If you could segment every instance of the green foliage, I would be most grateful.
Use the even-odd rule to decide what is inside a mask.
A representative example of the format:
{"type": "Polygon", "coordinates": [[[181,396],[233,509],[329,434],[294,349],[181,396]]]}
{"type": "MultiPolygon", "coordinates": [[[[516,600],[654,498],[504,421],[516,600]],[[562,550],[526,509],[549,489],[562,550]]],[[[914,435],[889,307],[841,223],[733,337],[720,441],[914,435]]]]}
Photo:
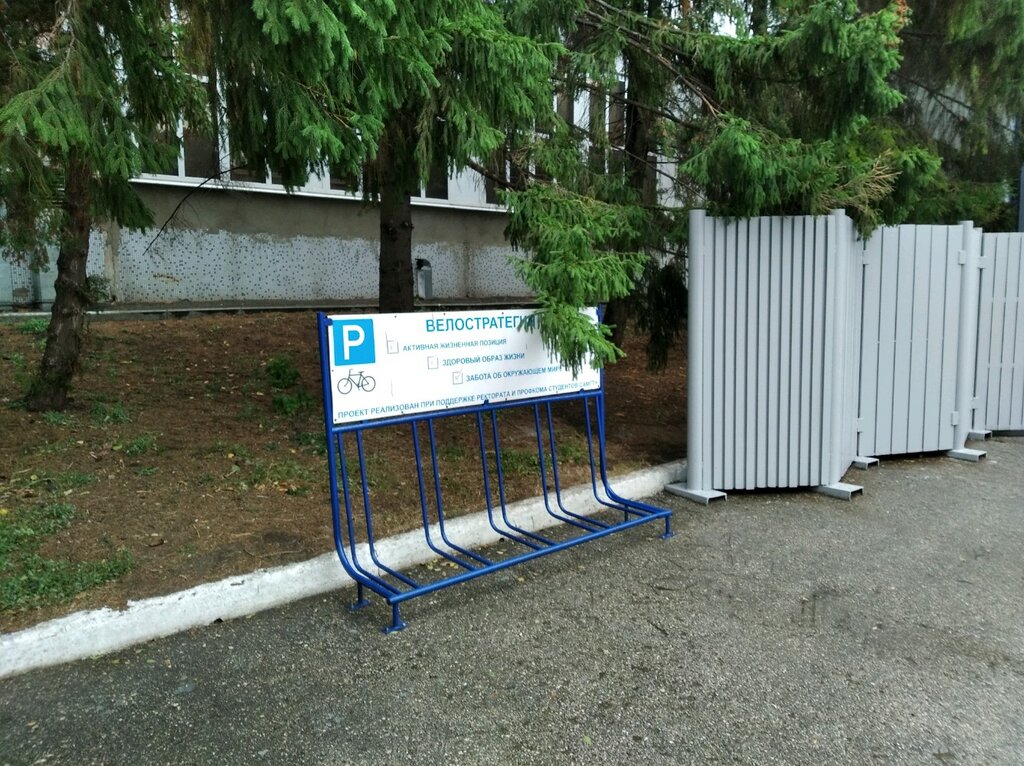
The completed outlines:
{"type": "Polygon", "coordinates": [[[68,223],[64,176],[72,156],[87,167],[89,180],[86,203],[94,216],[108,217],[130,228],[150,224],[152,218],[129,182],[145,164],[163,154],[177,154],[177,146],[151,140],[161,126],[177,124],[180,117],[193,111],[203,95],[200,84],[188,73],[185,53],[179,48],[167,4],[152,0],[127,5],[94,0],[41,4],[21,0],[0,5],[0,28],[4,28],[5,44],[0,51],[0,199],[8,212],[0,221],[0,242],[12,256],[41,266],[46,261],[45,244],[62,241],[68,223]]]}
{"type": "Polygon", "coordinates": [[[128,551],[121,549],[110,559],[90,562],[74,562],[44,558],[37,553],[46,538],[68,527],[75,516],[74,506],[66,503],[52,503],[25,508],[0,515],[0,610],[9,611],[37,607],[67,601],[82,591],[95,587],[130,571],[134,564],[133,558],[128,551]]]}
{"type": "Polygon", "coordinates": [[[249,467],[248,482],[253,485],[266,484],[291,484],[297,482],[311,481],[314,477],[310,471],[298,463],[290,460],[270,462],[259,460],[254,460],[249,467]]]}
{"type": "Polygon", "coordinates": [[[305,410],[312,408],[316,403],[317,400],[306,391],[301,388],[292,393],[283,393],[275,394],[272,398],[272,406],[275,412],[290,417],[294,416],[305,410]]]}
{"type": "Polygon", "coordinates": [[[49,319],[45,318],[34,318],[17,324],[16,329],[20,332],[25,334],[40,335],[45,335],[49,326],[49,319]]]}
{"type": "Polygon", "coordinates": [[[43,538],[69,526],[74,516],[74,506],[66,503],[53,503],[28,508],[14,513],[9,512],[0,517],[0,558],[6,558],[23,547],[36,545],[43,538]]]}
{"type": "Polygon", "coordinates": [[[568,51],[560,61],[558,88],[570,101],[582,93],[609,108],[570,123],[556,115],[544,123],[544,142],[512,137],[507,151],[525,179],[506,198],[513,213],[509,233],[531,256],[517,270],[541,299],[545,340],[575,368],[587,356],[600,365],[619,355],[604,329],[584,327],[575,308],[631,293],[627,306],[650,339],[648,360],[656,366],[665,362],[667,347],[681,334],[686,305],[680,260],[686,251],[685,209],[696,205],[721,215],[808,214],[846,208],[863,233],[882,223],[899,222],[921,211],[939,184],[939,159],[928,145],[906,140],[892,121],[907,101],[893,81],[901,65],[901,45],[909,19],[905,1],[859,3],[852,0],[776,0],[701,3],[685,10],[661,0],[580,2],[561,9],[551,2],[515,3],[507,18],[534,34],[568,41],[568,51]],[[723,15],[737,20],[738,35],[722,35],[716,27],[723,15]]]}
{"type": "Polygon", "coordinates": [[[663,265],[652,260],[647,263],[638,287],[631,295],[632,311],[638,330],[646,335],[648,340],[646,346],[648,369],[653,371],[663,369],[668,362],[668,352],[681,338],[685,327],[688,297],[683,267],[679,260],[673,260],[663,265]]]}
{"type": "Polygon", "coordinates": [[[290,357],[284,357],[279,356],[271,358],[266,366],[265,373],[267,381],[271,388],[280,389],[287,389],[292,387],[298,382],[300,375],[298,370],[293,361],[290,357]]]}
{"type": "Polygon", "coordinates": [[[921,186],[906,208],[907,220],[925,223],[955,223],[968,218],[993,230],[1013,230],[1016,218],[1005,201],[1005,191],[1017,187],[1017,173],[1024,160],[1024,144],[1021,121],[1024,102],[1024,0],[965,0],[959,3],[942,0],[909,0],[910,21],[902,41],[903,61],[892,81],[908,98],[893,115],[888,130],[902,144],[926,149],[942,157],[942,167],[921,186]]]}
{"type": "Polygon", "coordinates": [[[719,38],[702,42],[701,52],[718,112],[702,120],[704,128],[692,136],[689,152],[680,168],[680,177],[701,187],[712,213],[741,216],[772,214],[819,214],[835,208],[847,208],[865,231],[883,222],[895,222],[911,203],[914,191],[927,184],[937,169],[937,161],[917,147],[905,148],[894,141],[880,147],[880,131],[873,126],[903,102],[903,95],[888,82],[900,64],[900,33],[907,21],[905,10],[898,2],[861,15],[854,1],[816,2],[783,15],[777,33],[732,40],[719,38]]]}
{"type": "Polygon", "coordinates": [[[310,408],[316,404],[316,399],[300,386],[293,391],[286,390],[296,387],[300,378],[300,374],[292,359],[288,357],[278,356],[271,359],[267,364],[265,370],[266,379],[270,387],[279,391],[272,396],[271,403],[275,412],[290,417],[310,408]]]}
{"type": "Polygon", "coordinates": [[[88,305],[93,306],[109,303],[113,300],[114,296],[112,290],[112,285],[109,279],[98,275],[89,275],[86,279],[85,291],[88,305]]]}
{"type": "Polygon", "coordinates": [[[508,229],[512,242],[530,252],[530,257],[516,259],[513,264],[519,277],[536,293],[539,303],[540,331],[546,346],[557,353],[565,366],[577,373],[586,362],[598,368],[620,357],[622,352],[609,341],[610,329],[602,325],[594,326],[579,309],[628,295],[645,262],[642,253],[617,251],[616,245],[643,223],[637,209],[615,206],[557,184],[531,184],[526,190],[505,195],[512,213],[508,229]]]}

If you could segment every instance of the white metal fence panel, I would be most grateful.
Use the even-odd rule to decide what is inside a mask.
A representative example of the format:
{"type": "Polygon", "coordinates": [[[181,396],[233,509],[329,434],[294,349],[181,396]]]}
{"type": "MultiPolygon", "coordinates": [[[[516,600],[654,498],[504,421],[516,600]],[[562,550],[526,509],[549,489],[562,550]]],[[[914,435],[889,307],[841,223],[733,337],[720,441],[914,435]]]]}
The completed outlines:
{"type": "Polygon", "coordinates": [[[976,396],[977,400],[973,423],[976,430],[1024,430],[1024,233],[1010,234],[984,234],[982,238],[983,269],[981,279],[979,307],[976,396]]]}
{"type": "Polygon", "coordinates": [[[829,485],[839,480],[855,454],[851,428],[844,424],[840,413],[851,390],[847,376],[855,348],[846,341],[854,283],[851,270],[849,221],[842,216],[732,220],[713,219],[696,210],[691,217],[690,282],[691,307],[689,332],[691,381],[689,387],[688,488],[695,491],[829,485]]]}
{"type": "Polygon", "coordinates": [[[961,312],[961,283],[968,265],[960,262],[965,251],[965,226],[905,226],[880,228],[863,246],[858,428],[858,454],[867,456],[911,453],[953,449],[956,445],[958,322],[961,312]]]}
{"type": "Polygon", "coordinates": [[[857,488],[839,482],[856,457],[948,450],[951,456],[977,461],[984,453],[964,448],[977,406],[983,406],[993,428],[1019,428],[1024,412],[1024,246],[1020,238],[992,239],[987,280],[980,282],[982,234],[968,222],[955,226],[903,226],[882,228],[865,243],[856,239],[851,221],[840,211],[828,216],[731,220],[710,218],[695,210],[690,218],[689,284],[688,485],[673,490],[707,502],[722,490],[814,486],[845,496],[857,488]],[[990,331],[978,327],[980,290],[982,322],[990,331]],[[976,365],[987,364],[976,383],[976,365]]]}

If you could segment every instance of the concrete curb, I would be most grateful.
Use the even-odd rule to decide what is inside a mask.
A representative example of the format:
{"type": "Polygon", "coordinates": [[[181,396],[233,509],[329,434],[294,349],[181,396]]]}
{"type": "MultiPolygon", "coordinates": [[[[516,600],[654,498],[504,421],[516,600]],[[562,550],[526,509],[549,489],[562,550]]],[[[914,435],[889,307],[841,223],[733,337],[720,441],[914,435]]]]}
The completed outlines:
{"type": "MultiPolygon", "coordinates": [[[[331,551],[310,560],[229,578],[165,596],[130,602],[124,610],[105,608],[72,614],[13,633],[0,635],[0,679],[32,670],[116,651],[126,647],[214,622],[244,616],[354,584],[331,551]]],[[[645,497],[661,491],[665,485],[685,477],[685,461],[676,461],[615,478],[614,491],[626,497],[645,497]]],[[[415,530],[377,542],[378,549],[389,564],[403,570],[437,557],[422,542],[422,531],[415,530]]],[[[483,511],[446,522],[448,534],[470,548],[498,542],[501,538],[492,530],[483,511]]],[[[542,497],[509,504],[508,511],[522,528],[535,531],[559,523],[546,512],[542,497]]],[[[562,494],[574,512],[591,515],[603,507],[594,500],[590,485],[570,488],[562,494]]]]}

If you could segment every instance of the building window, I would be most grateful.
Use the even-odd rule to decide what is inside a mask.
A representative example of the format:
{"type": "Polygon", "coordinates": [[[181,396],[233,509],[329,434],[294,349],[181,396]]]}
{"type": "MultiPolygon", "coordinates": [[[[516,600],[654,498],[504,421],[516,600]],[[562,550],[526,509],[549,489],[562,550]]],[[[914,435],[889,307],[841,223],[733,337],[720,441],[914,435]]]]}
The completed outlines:
{"type": "Polygon", "coordinates": [[[360,190],[359,174],[349,172],[345,172],[336,164],[331,164],[328,171],[329,175],[329,188],[334,191],[347,192],[353,194],[358,194],[360,190]]]}
{"type": "Polygon", "coordinates": [[[266,183],[266,172],[265,168],[250,168],[244,155],[238,152],[232,154],[230,177],[232,181],[256,183],[266,183]]]}
{"type": "Polygon", "coordinates": [[[148,174],[178,176],[178,154],[174,148],[178,142],[175,131],[169,127],[163,127],[154,132],[151,139],[154,156],[147,159],[143,166],[143,172],[148,174]]]}
{"type": "Polygon", "coordinates": [[[219,152],[216,137],[193,129],[187,123],[183,129],[182,149],[184,156],[184,176],[194,178],[217,178],[220,173],[219,152]]]}
{"type": "Polygon", "coordinates": [[[448,188],[449,175],[446,161],[440,160],[436,156],[434,161],[427,180],[423,196],[432,199],[436,199],[447,200],[449,195],[448,188]]]}

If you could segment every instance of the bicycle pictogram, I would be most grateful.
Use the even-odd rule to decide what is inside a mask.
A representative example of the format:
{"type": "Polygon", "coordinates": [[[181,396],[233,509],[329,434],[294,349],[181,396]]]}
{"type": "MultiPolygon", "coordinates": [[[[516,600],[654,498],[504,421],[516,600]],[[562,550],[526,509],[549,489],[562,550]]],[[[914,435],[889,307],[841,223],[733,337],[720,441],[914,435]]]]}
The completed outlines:
{"type": "Polygon", "coordinates": [[[337,387],[338,392],[342,395],[346,395],[350,393],[355,389],[370,392],[374,390],[376,383],[375,379],[371,376],[365,374],[361,371],[355,371],[350,369],[347,377],[343,378],[338,382],[337,387]]]}

